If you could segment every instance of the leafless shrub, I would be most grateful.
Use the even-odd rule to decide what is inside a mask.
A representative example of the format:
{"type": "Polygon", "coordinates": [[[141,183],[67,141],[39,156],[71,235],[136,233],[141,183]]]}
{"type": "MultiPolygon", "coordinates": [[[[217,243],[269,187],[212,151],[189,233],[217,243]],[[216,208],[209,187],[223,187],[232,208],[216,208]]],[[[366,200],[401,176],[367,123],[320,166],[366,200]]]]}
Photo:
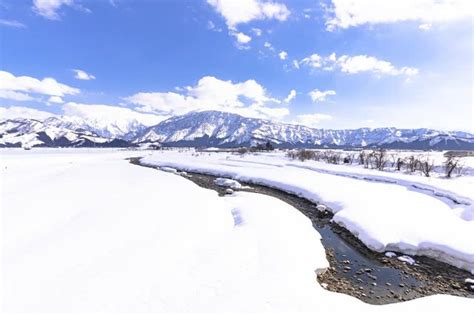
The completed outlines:
{"type": "Polygon", "coordinates": [[[413,173],[417,170],[418,166],[417,168],[419,162],[417,158],[414,157],[416,156],[410,155],[406,160],[406,168],[409,173],[413,173]]]}
{"type": "Polygon", "coordinates": [[[291,159],[296,159],[297,157],[297,151],[293,150],[289,150],[288,152],[287,150],[286,157],[287,157],[291,159]]]}
{"type": "Polygon", "coordinates": [[[292,150],[287,152],[287,157],[288,157],[292,159],[298,159],[301,161],[309,160],[311,159],[315,159],[316,155],[316,154],[314,151],[302,149],[303,150],[294,151],[292,150]]]}
{"type": "Polygon", "coordinates": [[[322,152],[321,153],[321,159],[327,163],[332,164],[340,164],[341,159],[341,155],[339,152],[335,152],[330,150],[322,152]]]}
{"type": "Polygon", "coordinates": [[[366,155],[367,154],[363,151],[361,151],[358,156],[358,159],[359,165],[365,165],[366,155]]]}
{"type": "Polygon", "coordinates": [[[427,177],[429,177],[432,170],[433,170],[434,166],[434,160],[430,160],[429,156],[425,158],[421,158],[420,161],[419,159],[417,165],[419,170],[427,177]]]}
{"type": "Polygon", "coordinates": [[[403,165],[405,164],[405,160],[403,158],[399,157],[396,159],[395,166],[397,171],[400,171],[403,165]]]}
{"type": "Polygon", "coordinates": [[[388,161],[388,157],[385,149],[379,149],[379,150],[375,150],[370,153],[369,156],[372,168],[379,169],[377,170],[383,171],[388,161]]]}
{"type": "Polygon", "coordinates": [[[238,154],[243,155],[249,152],[249,149],[245,147],[242,147],[238,149],[237,152],[238,154]]]}
{"type": "Polygon", "coordinates": [[[356,154],[347,154],[343,159],[343,163],[346,164],[350,164],[350,166],[353,162],[355,155],[356,154]]]}

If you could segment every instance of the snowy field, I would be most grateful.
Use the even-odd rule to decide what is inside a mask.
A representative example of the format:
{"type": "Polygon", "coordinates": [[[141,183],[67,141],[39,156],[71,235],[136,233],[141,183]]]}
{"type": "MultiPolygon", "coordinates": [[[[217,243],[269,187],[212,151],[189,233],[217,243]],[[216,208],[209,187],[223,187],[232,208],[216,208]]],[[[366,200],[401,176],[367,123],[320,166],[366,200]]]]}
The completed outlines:
{"type": "Polygon", "coordinates": [[[275,198],[243,192],[220,198],[216,192],[200,188],[183,177],[130,164],[125,158],[146,155],[145,160],[150,164],[201,171],[272,185],[324,203],[336,212],[335,220],[347,227],[376,250],[400,249],[408,253],[422,253],[431,255],[468,269],[474,266],[472,199],[473,183],[470,177],[447,180],[400,175],[311,162],[291,161],[280,154],[236,156],[224,153],[162,152],[75,149],[0,150],[2,231],[2,311],[7,312],[284,312],[391,314],[403,312],[434,313],[460,312],[465,314],[474,308],[474,299],[437,295],[402,303],[380,306],[368,305],[352,297],[324,290],[317,282],[315,270],[328,266],[320,236],[306,217],[294,208],[275,198]],[[376,181],[366,179],[376,174],[376,181]]]}
{"type": "Polygon", "coordinates": [[[370,248],[376,251],[398,251],[408,254],[426,255],[461,268],[474,272],[474,176],[464,176],[448,179],[408,175],[402,173],[386,172],[350,166],[328,164],[309,160],[304,162],[287,158],[284,153],[259,153],[240,155],[228,153],[199,153],[183,151],[160,151],[146,157],[142,161],[147,164],[207,173],[278,188],[326,205],[335,213],[334,220],[349,230],[370,248]]]}

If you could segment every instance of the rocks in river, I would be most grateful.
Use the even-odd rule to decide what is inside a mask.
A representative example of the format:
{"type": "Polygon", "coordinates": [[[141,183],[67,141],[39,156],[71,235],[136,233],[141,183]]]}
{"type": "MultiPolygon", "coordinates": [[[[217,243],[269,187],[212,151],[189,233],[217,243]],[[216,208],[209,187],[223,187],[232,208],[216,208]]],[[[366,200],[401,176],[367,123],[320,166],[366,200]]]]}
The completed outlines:
{"type": "Polygon", "coordinates": [[[373,280],[377,280],[377,277],[375,275],[369,274],[370,275],[366,275],[373,280]]]}
{"type": "Polygon", "coordinates": [[[327,207],[324,205],[320,204],[316,206],[316,208],[318,211],[323,212],[327,211],[327,207]]]}
{"type": "Polygon", "coordinates": [[[404,255],[397,257],[397,259],[411,265],[415,264],[416,261],[411,257],[407,255],[404,255]]]}
{"type": "Polygon", "coordinates": [[[461,289],[461,287],[458,283],[454,282],[452,284],[451,282],[451,287],[455,289],[461,289]]]}
{"type": "Polygon", "coordinates": [[[229,195],[234,193],[235,192],[231,189],[229,188],[228,187],[225,191],[226,194],[230,194],[229,195]]]}
{"type": "Polygon", "coordinates": [[[177,170],[173,168],[169,167],[160,167],[159,169],[162,171],[173,173],[177,173],[177,170]]]}
{"type": "Polygon", "coordinates": [[[243,186],[237,181],[232,179],[222,178],[216,178],[214,181],[215,184],[222,187],[226,187],[234,189],[239,189],[243,186]]]}
{"type": "Polygon", "coordinates": [[[342,263],[345,264],[350,264],[350,261],[348,260],[343,260],[342,263]]]}
{"type": "Polygon", "coordinates": [[[347,271],[351,270],[351,267],[349,266],[344,266],[344,270],[348,270],[347,271]]]}

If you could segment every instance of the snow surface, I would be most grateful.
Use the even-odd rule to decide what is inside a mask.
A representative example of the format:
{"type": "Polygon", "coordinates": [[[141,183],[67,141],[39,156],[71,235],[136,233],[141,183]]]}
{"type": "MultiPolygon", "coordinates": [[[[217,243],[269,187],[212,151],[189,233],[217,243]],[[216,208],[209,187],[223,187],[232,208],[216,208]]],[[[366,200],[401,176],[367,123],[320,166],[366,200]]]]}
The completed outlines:
{"type": "Polygon", "coordinates": [[[474,204],[472,194],[474,187],[473,176],[448,180],[436,178],[429,178],[328,164],[313,161],[301,162],[290,160],[281,153],[267,154],[252,154],[240,156],[229,153],[209,153],[197,154],[180,150],[183,152],[169,151],[155,152],[142,160],[144,163],[212,174],[231,178],[244,182],[251,182],[278,188],[304,197],[315,202],[320,202],[329,207],[335,214],[333,220],[348,229],[366,245],[376,251],[396,251],[411,255],[425,255],[474,272],[474,204]]]}
{"type": "Polygon", "coordinates": [[[378,314],[393,314],[403,312],[431,313],[466,312],[474,307],[474,300],[449,296],[432,296],[407,302],[382,306],[368,305],[352,297],[327,291],[317,284],[315,270],[329,266],[319,236],[305,216],[289,205],[275,198],[249,193],[237,193],[228,197],[218,197],[216,192],[201,188],[178,175],[133,165],[123,159],[145,153],[134,151],[75,149],[34,149],[29,151],[19,150],[0,150],[2,229],[2,310],[6,312],[157,312],[290,312],[378,314]]]}

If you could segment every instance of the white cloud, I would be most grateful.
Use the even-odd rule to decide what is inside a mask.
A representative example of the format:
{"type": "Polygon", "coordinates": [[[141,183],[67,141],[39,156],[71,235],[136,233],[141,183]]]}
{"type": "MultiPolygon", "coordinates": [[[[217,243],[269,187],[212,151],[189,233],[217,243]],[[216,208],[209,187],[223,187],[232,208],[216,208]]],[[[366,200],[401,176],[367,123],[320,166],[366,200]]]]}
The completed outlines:
{"type": "Polygon", "coordinates": [[[275,50],[271,43],[267,41],[265,42],[264,43],[264,47],[270,50],[271,51],[275,51],[275,50]]]}
{"type": "Polygon", "coordinates": [[[36,99],[25,93],[17,92],[9,90],[1,90],[0,88],[0,98],[13,100],[18,101],[31,101],[36,99]]]}
{"type": "Polygon", "coordinates": [[[38,14],[48,19],[53,20],[57,20],[60,18],[58,12],[62,6],[72,6],[74,1],[72,0],[33,0],[33,10],[38,14]]]}
{"type": "Polygon", "coordinates": [[[338,57],[337,64],[342,72],[353,74],[361,72],[371,72],[379,74],[398,75],[403,75],[412,76],[418,74],[418,69],[409,67],[395,68],[390,62],[378,59],[374,57],[364,55],[360,55],[351,57],[346,55],[338,57]]]}
{"type": "Polygon", "coordinates": [[[420,24],[419,26],[419,30],[420,29],[424,31],[427,31],[431,29],[432,28],[432,24],[430,23],[423,23],[425,24],[420,24]]]}
{"type": "Polygon", "coordinates": [[[125,100],[137,106],[138,111],[158,113],[164,115],[177,115],[196,110],[219,110],[237,113],[247,116],[266,118],[278,119],[289,114],[288,108],[277,108],[268,106],[269,103],[280,103],[279,100],[269,97],[264,87],[254,80],[248,80],[243,82],[235,83],[231,81],[225,81],[211,76],[207,76],[200,79],[196,86],[188,86],[182,94],[173,92],[141,92],[125,98],[125,100]]]}
{"type": "Polygon", "coordinates": [[[376,57],[364,55],[351,56],[345,55],[338,57],[333,53],[327,57],[322,57],[317,54],[312,54],[311,56],[304,58],[298,63],[293,62],[295,68],[299,68],[295,65],[305,65],[311,68],[316,69],[322,68],[326,71],[332,71],[336,69],[340,70],[342,72],[350,74],[354,74],[362,72],[371,72],[377,74],[414,76],[420,71],[416,68],[406,66],[399,68],[396,67],[388,61],[377,59],[376,57]]]}
{"type": "Polygon", "coordinates": [[[332,0],[332,4],[328,9],[328,19],[326,20],[327,30],[333,30],[336,28],[348,28],[366,24],[393,23],[407,21],[419,21],[425,23],[446,22],[466,18],[473,15],[471,0],[387,0],[383,1],[377,0],[332,0]]]}
{"type": "Polygon", "coordinates": [[[292,89],[288,95],[285,99],[284,102],[287,103],[291,102],[296,96],[297,92],[296,94],[296,90],[292,89]]]}
{"type": "Polygon", "coordinates": [[[147,114],[136,111],[129,108],[99,104],[83,104],[70,102],[63,105],[62,108],[64,115],[78,117],[92,121],[98,126],[106,126],[112,124],[118,127],[124,126],[123,130],[125,130],[127,125],[133,120],[135,120],[145,125],[149,126],[154,125],[169,117],[152,114],[147,114]]]}
{"type": "Polygon", "coordinates": [[[288,55],[286,51],[281,51],[278,55],[281,60],[285,60],[286,59],[288,55]]]}
{"type": "Polygon", "coordinates": [[[15,28],[26,28],[26,25],[18,21],[14,20],[12,20],[0,19],[0,25],[2,25],[15,28]]]}
{"type": "Polygon", "coordinates": [[[333,90],[321,91],[317,89],[315,89],[309,93],[309,95],[311,98],[313,102],[322,102],[327,100],[325,99],[329,96],[336,95],[336,92],[333,90]]]}
{"type": "Polygon", "coordinates": [[[334,118],[330,115],[326,114],[314,113],[316,114],[311,114],[297,115],[295,121],[294,119],[291,123],[295,124],[299,124],[311,127],[317,127],[321,121],[333,120],[332,119],[334,118]]]}
{"type": "Polygon", "coordinates": [[[48,103],[50,103],[60,104],[64,103],[63,99],[59,96],[51,96],[50,98],[49,96],[48,103]]]}
{"type": "Polygon", "coordinates": [[[236,30],[229,30],[229,34],[235,38],[236,40],[235,45],[237,48],[241,50],[248,49],[251,47],[247,45],[252,39],[251,37],[241,32],[237,32],[236,30]]]}
{"type": "Polygon", "coordinates": [[[258,36],[258,37],[262,35],[262,30],[258,28],[252,28],[252,32],[257,36],[258,36]]]}
{"type": "Polygon", "coordinates": [[[38,94],[50,96],[57,96],[62,97],[66,95],[75,95],[81,92],[79,89],[57,82],[54,78],[45,78],[41,80],[27,76],[17,76],[5,71],[0,71],[0,97],[14,100],[23,101],[31,100],[35,99],[29,94],[38,94]]]}
{"type": "Polygon", "coordinates": [[[48,112],[42,111],[35,109],[26,107],[14,106],[7,107],[9,108],[4,107],[0,107],[0,115],[1,119],[27,118],[39,120],[43,120],[50,117],[55,116],[54,114],[48,112]]]}
{"type": "Polygon", "coordinates": [[[313,68],[318,68],[322,66],[322,58],[320,55],[316,54],[313,54],[308,57],[302,59],[299,63],[302,64],[307,65],[313,68]]]}
{"type": "Polygon", "coordinates": [[[232,35],[236,38],[238,43],[242,44],[246,44],[249,43],[252,39],[251,37],[241,32],[234,33],[233,31],[232,35]]]}
{"type": "Polygon", "coordinates": [[[223,16],[229,29],[235,29],[237,25],[247,23],[253,20],[274,19],[281,21],[285,21],[291,13],[284,4],[269,1],[253,0],[241,0],[237,1],[233,0],[206,0],[217,12],[223,16]]]}
{"type": "Polygon", "coordinates": [[[78,79],[79,80],[90,80],[95,79],[95,76],[91,74],[89,74],[82,70],[78,69],[74,69],[71,71],[75,72],[75,74],[74,78],[78,79]]]}
{"type": "Polygon", "coordinates": [[[299,69],[300,67],[298,60],[293,60],[292,63],[294,68],[299,69]]]}
{"type": "Polygon", "coordinates": [[[222,29],[217,27],[216,26],[212,21],[208,21],[207,25],[207,29],[217,32],[222,32],[222,29]]]}

